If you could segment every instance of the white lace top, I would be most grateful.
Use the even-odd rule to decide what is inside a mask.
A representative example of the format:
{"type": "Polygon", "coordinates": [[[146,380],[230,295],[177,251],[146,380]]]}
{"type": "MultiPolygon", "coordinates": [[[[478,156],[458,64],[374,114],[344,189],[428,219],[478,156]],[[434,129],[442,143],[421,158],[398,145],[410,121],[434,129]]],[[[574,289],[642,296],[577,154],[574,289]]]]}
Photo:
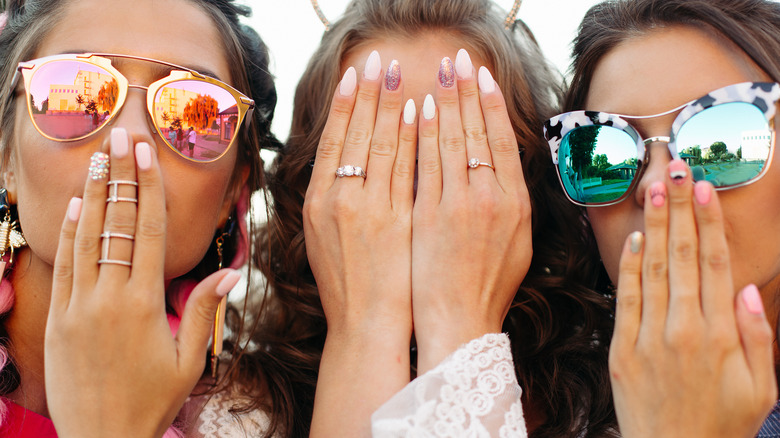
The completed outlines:
{"type": "Polygon", "coordinates": [[[487,334],[460,347],[435,368],[414,380],[376,411],[372,417],[372,432],[374,437],[522,437],[527,437],[521,402],[522,391],[516,379],[509,340],[506,334],[487,334]]]}

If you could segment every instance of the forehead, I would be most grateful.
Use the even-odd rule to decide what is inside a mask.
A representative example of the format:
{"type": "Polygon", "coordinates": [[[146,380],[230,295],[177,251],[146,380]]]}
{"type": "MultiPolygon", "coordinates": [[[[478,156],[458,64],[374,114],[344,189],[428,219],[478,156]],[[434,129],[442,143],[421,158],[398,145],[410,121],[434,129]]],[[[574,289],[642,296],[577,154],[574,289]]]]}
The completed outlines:
{"type": "Polygon", "coordinates": [[[424,31],[412,36],[404,37],[380,37],[367,40],[361,43],[347,54],[340,65],[342,74],[351,66],[355,67],[358,73],[362,73],[367,58],[373,50],[377,50],[381,57],[383,69],[387,67],[392,60],[397,60],[400,64],[404,86],[404,99],[413,98],[420,109],[426,94],[434,94],[440,64],[443,57],[449,57],[454,61],[459,49],[467,49],[476,70],[486,63],[473,47],[459,35],[444,31],[424,31]]]}
{"type": "Polygon", "coordinates": [[[214,21],[195,2],[183,0],[71,0],[64,5],[55,24],[41,41],[34,58],[61,53],[88,52],[121,53],[161,60],[213,73],[224,81],[229,82],[228,63],[222,41],[214,21]]]}
{"type": "Polygon", "coordinates": [[[592,78],[586,103],[586,109],[633,115],[645,115],[661,113],[722,87],[740,82],[757,81],[770,81],[769,77],[739,48],[715,33],[691,27],[677,26],[656,29],[624,41],[602,57],[597,65],[592,78]]]}

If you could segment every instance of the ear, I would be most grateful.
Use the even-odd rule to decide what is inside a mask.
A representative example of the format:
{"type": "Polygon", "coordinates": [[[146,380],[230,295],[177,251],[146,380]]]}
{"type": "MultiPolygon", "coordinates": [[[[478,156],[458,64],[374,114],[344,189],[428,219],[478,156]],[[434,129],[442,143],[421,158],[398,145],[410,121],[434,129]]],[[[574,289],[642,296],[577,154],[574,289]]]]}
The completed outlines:
{"type": "Polygon", "coordinates": [[[219,216],[218,227],[223,228],[238,201],[242,191],[246,185],[249,175],[250,169],[248,164],[239,164],[235,170],[235,176],[232,181],[231,185],[222,205],[219,216]]]}
{"type": "Polygon", "coordinates": [[[17,202],[16,193],[17,189],[15,175],[14,171],[11,169],[7,169],[2,172],[2,187],[6,188],[7,192],[7,199],[10,205],[15,205],[17,202]]]}

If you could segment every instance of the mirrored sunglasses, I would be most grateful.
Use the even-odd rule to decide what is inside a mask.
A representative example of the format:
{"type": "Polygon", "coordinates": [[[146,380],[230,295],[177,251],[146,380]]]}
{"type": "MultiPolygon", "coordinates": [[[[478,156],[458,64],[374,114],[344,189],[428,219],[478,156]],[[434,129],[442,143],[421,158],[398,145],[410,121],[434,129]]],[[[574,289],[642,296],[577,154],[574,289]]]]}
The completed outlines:
{"type": "Polygon", "coordinates": [[[129,88],[147,90],[147,109],[157,133],[172,150],[186,159],[197,162],[212,162],[223,156],[235,141],[245,118],[251,120],[254,101],[225,83],[187,68],[161,61],[127,55],[107,54],[62,54],[19,63],[12,87],[16,87],[20,72],[23,77],[29,115],[37,131],[47,139],[64,142],[81,140],[96,133],[109,124],[122,109],[129,88]],[[161,64],[172,69],[167,76],[147,86],[132,84],[112,65],[111,58],[133,59],[161,64]]]}
{"type": "Polygon", "coordinates": [[[683,159],[691,168],[694,181],[707,180],[718,190],[740,187],[752,183],[765,174],[772,159],[774,144],[774,119],[780,94],[780,83],[741,83],[721,88],[672,110],[652,116],[625,116],[593,111],[572,111],[549,119],[544,125],[544,135],[548,142],[561,184],[567,196],[573,203],[583,206],[603,206],[616,204],[627,198],[636,187],[649,160],[646,147],[654,142],[666,142],[673,159],[683,159]],[[648,119],[678,112],[669,135],[643,139],[629,123],[629,119],[648,119]]]}

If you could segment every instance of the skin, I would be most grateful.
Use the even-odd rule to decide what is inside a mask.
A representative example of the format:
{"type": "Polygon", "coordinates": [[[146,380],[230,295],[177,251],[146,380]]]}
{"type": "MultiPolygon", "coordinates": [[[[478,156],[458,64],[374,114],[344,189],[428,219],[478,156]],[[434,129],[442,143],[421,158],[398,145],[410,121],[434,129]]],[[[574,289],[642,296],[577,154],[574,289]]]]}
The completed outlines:
{"type": "MultiPolygon", "coordinates": [[[[736,292],[751,281],[763,289],[771,303],[779,256],[775,235],[780,209],[773,196],[780,182],[780,170],[774,167],[760,180],[746,187],[716,193],[709,182],[692,183],[691,171],[681,160],[672,161],[665,143],[653,143],[650,164],[634,194],[618,205],[587,210],[607,270],[618,287],[615,332],[610,349],[610,371],[617,415],[623,437],[753,437],[777,398],[772,347],[773,334],[764,310],[757,290],[752,287],[736,292]],[[669,172],[684,171],[685,177],[672,179],[669,172]],[[634,230],[643,231],[634,235],[626,241],[624,237],[634,230]],[[754,214],[756,205],[762,206],[761,214],[754,214]]],[[[656,114],[733,83],[770,80],[741,52],[718,37],[693,28],[669,27],[649,31],[620,44],[602,58],[594,73],[586,109],[634,115],[656,114]]],[[[674,115],[637,121],[636,127],[643,137],[668,135],[674,115]]]]}
{"type": "MultiPolygon", "coordinates": [[[[125,355],[139,354],[129,347],[96,359],[88,354],[103,344],[114,345],[132,336],[132,329],[149,321],[135,316],[148,310],[146,317],[154,316],[154,337],[165,333],[163,306],[164,281],[184,274],[199,263],[208,248],[216,229],[225,222],[237,197],[229,184],[236,167],[237,146],[221,159],[207,165],[188,162],[165,145],[149,126],[145,92],[130,89],[126,102],[111,126],[84,140],[68,144],[49,141],[37,133],[27,114],[24,99],[18,99],[11,163],[3,177],[19,215],[29,247],[19,252],[12,281],[16,292],[16,304],[5,326],[15,344],[13,355],[22,373],[22,384],[9,398],[34,411],[48,416],[44,383],[44,332],[52,287],[65,307],[54,308],[49,318],[67,335],[47,334],[47,363],[82,362],[84,370],[68,377],[47,373],[45,378],[61,384],[71,379],[74,387],[58,384],[58,395],[78,395],[79,377],[86,383],[92,366],[96,382],[125,355]],[[141,142],[151,146],[152,170],[138,171],[139,211],[129,204],[97,206],[91,199],[105,198],[105,181],[92,186],[86,176],[90,157],[95,151],[112,151],[112,178],[136,179],[134,147],[141,142]],[[99,254],[100,230],[104,228],[136,235],[135,253],[146,254],[154,268],[143,274],[139,268],[130,275],[114,266],[96,271],[92,255],[99,254]],[[121,296],[115,301],[76,301],[94,307],[82,311],[66,304],[85,290],[130,290],[140,286],[155,293],[147,297],[153,310],[143,309],[147,303],[124,303],[121,296]],[[72,197],[85,197],[80,223],[65,219],[68,204],[72,197]],[[119,141],[129,152],[120,156],[113,149],[119,141]],[[143,235],[157,235],[145,243],[143,235]],[[53,286],[52,279],[55,271],[59,274],[53,286]],[[83,281],[92,275],[94,281],[83,281]],[[66,350],[72,348],[70,359],[66,350]]],[[[210,73],[229,84],[228,64],[216,26],[207,14],[191,2],[175,0],[130,2],[87,0],[69,2],[60,13],[60,20],[43,39],[33,58],[56,54],[88,51],[129,54],[163,60],[210,73]],[[169,11],[174,10],[186,26],[170,26],[169,11]],[[91,17],[89,26],[72,26],[86,16],[91,17]],[[116,17],[122,17],[124,26],[116,26],[116,17]]],[[[205,348],[210,324],[207,320],[216,305],[214,289],[226,270],[195,292],[191,314],[201,313],[200,325],[185,330],[194,351],[205,348]],[[203,300],[210,292],[211,300],[203,300]]],[[[154,69],[159,66],[134,60],[115,64],[131,84],[147,85],[165,75],[154,69]]],[[[187,392],[194,383],[193,376],[202,363],[202,356],[190,368],[186,383],[173,379],[171,393],[187,392]]],[[[129,260],[132,249],[127,241],[112,240],[112,258],[129,260]]],[[[135,196],[133,188],[122,186],[119,196],[135,196]]],[[[183,316],[182,326],[191,326],[188,315],[183,316]]],[[[112,402],[105,405],[107,409],[122,406],[112,402]]],[[[150,363],[154,363],[154,352],[147,352],[150,363]]],[[[63,366],[60,375],[72,371],[63,366]]],[[[169,407],[166,416],[179,409],[169,407]]],[[[137,336],[149,335],[139,328],[137,336]]],[[[245,167],[237,171],[246,178],[245,167]]],[[[93,402],[103,400],[99,397],[87,398],[93,402]]],[[[68,406],[64,399],[59,408],[68,406]]]]}
{"type": "Polygon", "coordinates": [[[484,61],[472,54],[472,63],[457,72],[456,84],[447,89],[437,82],[443,56],[455,60],[461,42],[450,35],[430,32],[407,39],[368,40],[346,56],[343,71],[357,65],[357,90],[343,94],[336,89],[329,118],[321,139],[303,211],[307,252],[317,283],[329,326],[319,374],[311,436],[366,436],[370,431],[370,414],[409,382],[409,345],[413,327],[418,349],[417,372],[423,375],[461,345],[486,333],[499,332],[510,302],[530,263],[530,208],[514,135],[499,88],[480,92],[477,83],[477,69],[484,61]],[[436,98],[436,114],[428,121],[419,114],[411,125],[400,120],[405,101],[412,96],[419,109],[428,92],[436,98]],[[398,60],[402,70],[402,84],[395,92],[384,89],[383,73],[392,59],[398,60]],[[383,67],[377,80],[364,77],[362,69],[372,50],[378,50],[383,67]],[[335,178],[337,166],[349,164],[366,166],[367,178],[335,178]],[[469,156],[496,164],[496,172],[484,167],[472,170],[465,168],[469,156]],[[413,194],[416,150],[418,180],[416,199],[413,194]]]}

